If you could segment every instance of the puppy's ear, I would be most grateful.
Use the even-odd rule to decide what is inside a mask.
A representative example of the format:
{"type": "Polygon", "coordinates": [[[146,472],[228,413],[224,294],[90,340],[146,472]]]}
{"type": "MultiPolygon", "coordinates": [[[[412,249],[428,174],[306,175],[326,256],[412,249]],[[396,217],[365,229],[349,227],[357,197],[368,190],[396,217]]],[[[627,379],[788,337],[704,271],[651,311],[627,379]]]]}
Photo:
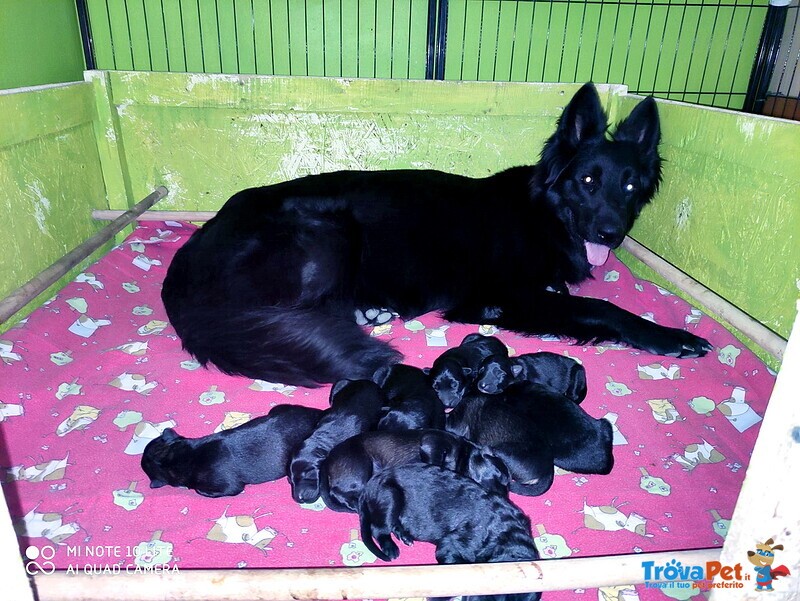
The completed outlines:
{"type": "Polygon", "coordinates": [[[578,91],[565,108],[558,122],[557,135],[572,148],[576,148],[583,144],[598,138],[602,138],[608,126],[607,120],[598,93],[592,83],[586,83],[578,91]]]}
{"type": "Polygon", "coordinates": [[[345,379],[338,381],[332,386],[329,399],[331,403],[336,395],[346,386],[350,383],[350,380],[345,379]]]}
{"type": "Polygon", "coordinates": [[[653,97],[647,97],[635,107],[628,117],[619,124],[613,136],[615,141],[631,142],[637,144],[644,153],[650,155],[656,153],[661,136],[660,129],[660,123],[657,106],[653,97]]]}
{"type": "Polygon", "coordinates": [[[155,489],[155,488],[159,488],[167,485],[167,483],[161,480],[157,479],[152,479],[150,483],[150,488],[155,489]]]}
{"type": "Polygon", "coordinates": [[[372,381],[382,388],[384,386],[390,374],[392,369],[392,365],[388,365],[382,367],[375,371],[372,377],[372,381]]]}
{"type": "Polygon", "coordinates": [[[429,375],[431,371],[431,367],[424,367],[423,369],[422,367],[422,372],[427,375],[429,375]]]}
{"type": "Polygon", "coordinates": [[[522,375],[523,370],[523,366],[519,364],[512,364],[511,369],[512,376],[515,378],[519,377],[521,373],[522,375]]]}
{"type": "Polygon", "coordinates": [[[167,443],[172,442],[181,438],[174,429],[170,428],[166,428],[161,435],[162,440],[167,443]]]}

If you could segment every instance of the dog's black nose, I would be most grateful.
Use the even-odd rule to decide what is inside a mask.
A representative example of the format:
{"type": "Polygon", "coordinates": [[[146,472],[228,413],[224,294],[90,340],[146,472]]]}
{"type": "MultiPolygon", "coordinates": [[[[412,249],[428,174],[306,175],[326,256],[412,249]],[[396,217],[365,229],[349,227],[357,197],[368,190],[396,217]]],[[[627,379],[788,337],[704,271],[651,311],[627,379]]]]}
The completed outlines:
{"type": "Polygon", "coordinates": [[[597,232],[598,237],[602,243],[612,247],[619,239],[620,235],[617,231],[609,229],[602,229],[597,232]]]}

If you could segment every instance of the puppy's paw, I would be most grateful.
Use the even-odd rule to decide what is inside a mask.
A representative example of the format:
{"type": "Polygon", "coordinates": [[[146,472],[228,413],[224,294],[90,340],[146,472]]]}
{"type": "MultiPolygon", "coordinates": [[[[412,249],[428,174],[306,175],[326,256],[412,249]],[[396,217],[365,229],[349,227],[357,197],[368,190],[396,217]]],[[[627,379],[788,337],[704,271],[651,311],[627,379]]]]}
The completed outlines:
{"type": "Polygon", "coordinates": [[[415,539],[411,535],[406,529],[399,525],[394,528],[393,532],[396,537],[407,546],[413,545],[415,539]]]}
{"type": "Polygon", "coordinates": [[[396,543],[394,542],[389,534],[383,534],[375,537],[375,541],[383,555],[382,559],[389,561],[393,560],[399,557],[400,551],[396,543]]]}

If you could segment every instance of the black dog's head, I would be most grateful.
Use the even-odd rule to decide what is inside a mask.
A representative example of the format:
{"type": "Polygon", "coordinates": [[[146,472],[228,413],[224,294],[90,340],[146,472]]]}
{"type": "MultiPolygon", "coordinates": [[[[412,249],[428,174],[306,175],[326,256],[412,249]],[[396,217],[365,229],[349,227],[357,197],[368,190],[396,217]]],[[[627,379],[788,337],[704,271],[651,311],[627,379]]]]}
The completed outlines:
{"type": "Polygon", "coordinates": [[[661,159],[658,153],[660,127],[657,106],[652,97],[646,98],[636,106],[627,118],[620,123],[610,139],[606,138],[607,120],[596,89],[591,83],[583,85],[562,112],[556,131],[544,146],[535,186],[539,186],[570,231],[571,236],[584,244],[588,263],[601,266],[607,258],[609,250],[619,246],[643,207],[654,195],[661,179],[661,159]]]}
{"type": "Polygon", "coordinates": [[[435,362],[429,373],[431,386],[436,392],[445,407],[455,407],[461,400],[466,389],[472,381],[472,375],[473,371],[470,367],[464,366],[458,361],[449,357],[441,356],[435,362]]]}
{"type": "Polygon", "coordinates": [[[478,370],[475,381],[475,385],[478,390],[486,394],[498,394],[505,390],[515,379],[522,372],[522,366],[513,363],[510,357],[502,355],[493,355],[484,359],[478,370]]]}
{"type": "Polygon", "coordinates": [[[151,480],[150,488],[159,488],[167,485],[182,486],[185,480],[182,475],[186,473],[188,466],[176,461],[174,450],[176,444],[185,439],[179,435],[171,428],[166,428],[161,435],[148,443],[144,450],[141,461],[141,466],[143,470],[151,480]]]}

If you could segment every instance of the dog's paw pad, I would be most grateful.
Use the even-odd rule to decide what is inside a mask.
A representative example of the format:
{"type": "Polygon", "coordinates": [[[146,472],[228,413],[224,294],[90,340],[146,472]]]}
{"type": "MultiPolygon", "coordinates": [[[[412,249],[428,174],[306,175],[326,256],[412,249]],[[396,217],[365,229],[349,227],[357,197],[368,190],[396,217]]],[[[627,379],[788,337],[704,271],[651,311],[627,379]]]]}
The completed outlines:
{"type": "Polygon", "coordinates": [[[354,312],[355,320],[358,325],[363,326],[379,326],[387,323],[397,316],[391,309],[385,308],[370,308],[365,310],[357,309],[354,312]]]}

